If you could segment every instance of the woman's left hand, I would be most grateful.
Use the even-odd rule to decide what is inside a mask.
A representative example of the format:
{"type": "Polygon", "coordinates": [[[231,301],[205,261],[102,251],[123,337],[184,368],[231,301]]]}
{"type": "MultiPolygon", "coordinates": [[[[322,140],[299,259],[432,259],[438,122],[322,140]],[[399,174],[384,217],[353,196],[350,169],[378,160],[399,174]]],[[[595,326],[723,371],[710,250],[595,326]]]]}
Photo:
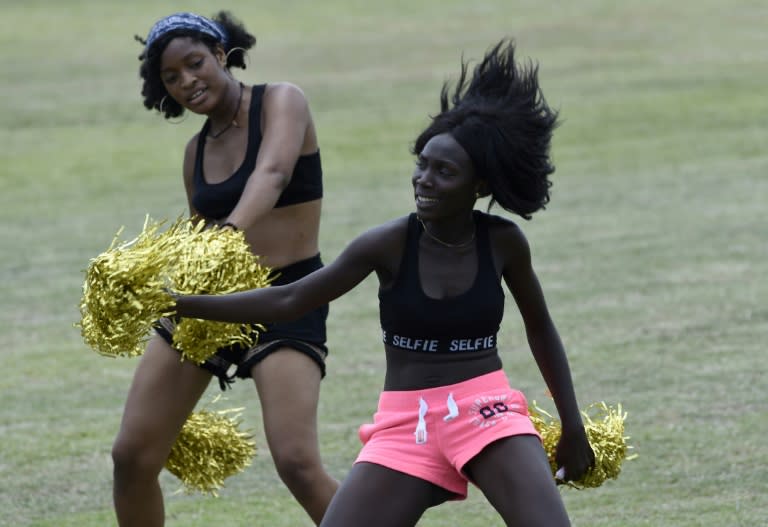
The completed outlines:
{"type": "Polygon", "coordinates": [[[588,471],[594,464],[595,458],[594,453],[589,443],[584,426],[579,426],[571,429],[563,429],[556,448],[555,458],[558,469],[556,476],[558,483],[563,483],[569,481],[580,481],[588,471]]]}

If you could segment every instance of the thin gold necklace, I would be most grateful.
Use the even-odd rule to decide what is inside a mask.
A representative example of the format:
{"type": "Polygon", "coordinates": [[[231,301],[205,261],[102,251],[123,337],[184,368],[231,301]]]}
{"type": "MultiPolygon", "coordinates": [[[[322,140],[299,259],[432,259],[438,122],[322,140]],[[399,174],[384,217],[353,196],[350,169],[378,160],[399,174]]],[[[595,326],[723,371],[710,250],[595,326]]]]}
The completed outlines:
{"type": "Polygon", "coordinates": [[[237,127],[237,118],[241,105],[244,87],[243,83],[239,83],[240,85],[240,89],[239,96],[235,111],[232,119],[227,126],[226,125],[223,129],[216,133],[209,132],[208,137],[216,139],[222,135],[230,129],[233,125],[237,127]]]}
{"type": "Polygon", "coordinates": [[[473,224],[473,228],[471,236],[468,240],[460,243],[449,243],[442,240],[430,232],[422,219],[418,218],[419,221],[423,228],[425,233],[432,239],[436,242],[446,247],[455,249],[467,247],[475,240],[476,230],[473,224]]]}

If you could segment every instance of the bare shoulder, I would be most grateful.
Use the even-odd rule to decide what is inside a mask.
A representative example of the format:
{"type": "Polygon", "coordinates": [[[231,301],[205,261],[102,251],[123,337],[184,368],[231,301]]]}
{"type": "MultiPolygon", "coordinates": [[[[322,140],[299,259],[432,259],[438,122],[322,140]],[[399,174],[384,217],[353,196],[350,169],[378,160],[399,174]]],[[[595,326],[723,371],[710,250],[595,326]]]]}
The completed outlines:
{"type": "Polygon", "coordinates": [[[185,158],[190,156],[194,157],[196,150],[197,144],[199,140],[199,132],[192,136],[192,137],[187,143],[185,147],[185,158]]]}
{"type": "Polygon", "coordinates": [[[404,216],[386,222],[377,226],[370,228],[358,237],[356,241],[369,252],[380,256],[390,254],[394,251],[400,251],[404,245],[407,234],[408,216],[404,216]]]}
{"type": "Polygon", "coordinates": [[[266,93],[294,94],[304,96],[303,90],[297,85],[291,82],[285,81],[279,81],[277,82],[273,82],[267,83],[265,89],[266,93]]]}
{"type": "Polygon", "coordinates": [[[361,279],[372,271],[376,271],[379,277],[391,275],[396,268],[402,253],[406,233],[407,217],[389,221],[385,223],[368,229],[353,239],[333,262],[326,266],[324,274],[337,281],[356,276],[361,279]]]}
{"type": "Polygon", "coordinates": [[[187,143],[185,147],[183,163],[183,170],[185,181],[191,182],[196,154],[199,137],[199,133],[196,133],[187,143]]]}
{"type": "Polygon", "coordinates": [[[405,248],[407,236],[409,216],[404,216],[386,222],[368,230],[356,239],[350,247],[351,251],[357,254],[361,261],[365,261],[369,268],[376,271],[381,286],[386,288],[397,275],[405,248]]]}
{"type": "Polygon", "coordinates": [[[264,97],[264,104],[268,106],[276,105],[279,106],[286,106],[303,107],[307,106],[307,99],[302,89],[295,84],[289,82],[281,81],[280,82],[268,83],[265,88],[264,97]]]}
{"type": "Polygon", "coordinates": [[[490,214],[486,214],[486,220],[491,238],[495,246],[497,243],[505,245],[512,244],[512,245],[523,244],[527,245],[527,241],[523,232],[516,223],[506,218],[499,216],[490,214]]]}
{"type": "Polygon", "coordinates": [[[525,235],[519,226],[514,222],[508,219],[494,215],[488,214],[486,215],[490,241],[495,258],[501,269],[506,269],[520,265],[529,265],[530,261],[530,249],[528,241],[525,235]]]}
{"type": "Polygon", "coordinates": [[[409,217],[408,215],[393,219],[370,229],[371,232],[374,232],[383,239],[391,239],[394,241],[404,241],[407,231],[409,217]]]}

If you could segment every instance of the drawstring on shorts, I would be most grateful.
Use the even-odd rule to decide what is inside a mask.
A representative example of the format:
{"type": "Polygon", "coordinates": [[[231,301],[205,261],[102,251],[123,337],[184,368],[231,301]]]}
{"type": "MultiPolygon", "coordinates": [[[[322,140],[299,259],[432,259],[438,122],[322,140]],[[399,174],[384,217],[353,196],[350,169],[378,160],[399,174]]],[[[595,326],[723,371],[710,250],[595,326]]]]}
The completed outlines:
{"type": "Polygon", "coordinates": [[[416,444],[423,444],[427,442],[427,432],[425,418],[428,409],[428,405],[424,399],[420,397],[419,402],[418,424],[414,433],[416,438],[416,444]]]}
{"type": "MultiPolygon", "coordinates": [[[[423,444],[427,442],[427,437],[428,437],[425,417],[429,408],[427,402],[420,396],[419,401],[418,423],[414,433],[416,444],[423,444]]],[[[446,403],[449,412],[442,419],[447,422],[459,416],[459,410],[452,393],[449,393],[446,403]]]]}
{"type": "Polygon", "coordinates": [[[446,403],[448,408],[449,413],[443,417],[443,420],[447,422],[457,417],[459,414],[458,408],[452,393],[449,393],[446,403]]]}

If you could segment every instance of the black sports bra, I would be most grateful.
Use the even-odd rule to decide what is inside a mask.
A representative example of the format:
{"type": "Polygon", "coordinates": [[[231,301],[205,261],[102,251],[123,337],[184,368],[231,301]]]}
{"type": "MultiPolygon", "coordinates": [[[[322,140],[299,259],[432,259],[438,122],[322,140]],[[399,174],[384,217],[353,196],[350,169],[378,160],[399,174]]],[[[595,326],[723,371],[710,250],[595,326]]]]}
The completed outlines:
{"type": "MultiPolygon", "coordinates": [[[[203,154],[207,136],[210,126],[210,121],[206,120],[199,134],[194,169],[194,188],[191,205],[204,217],[219,219],[228,216],[239,201],[248,179],[255,168],[258,152],[262,139],[260,125],[262,100],[266,85],[253,85],[249,116],[249,134],[246,155],[242,164],[228,179],[216,184],[207,184],[203,172],[203,154]]],[[[321,198],[323,194],[321,161],[319,151],[312,154],[299,156],[290,181],[276,203],[275,208],[306,202],[321,198]]]]}
{"type": "Polygon", "coordinates": [[[496,348],[496,336],[503,318],[504,306],[504,293],[492,260],[486,215],[476,210],[474,214],[477,232],[478,267],[476,276],[470,289],[456,296],[442,299],[431,298],[424,293],[419,276],[418,258],[420,237],[423,229],[415,213],[409,215],[406,245],[397,278],[390,289],[379,291],[380,319],[384,342],[391,346],[412,351],[446,353],[471,352],[496,348]]]}

